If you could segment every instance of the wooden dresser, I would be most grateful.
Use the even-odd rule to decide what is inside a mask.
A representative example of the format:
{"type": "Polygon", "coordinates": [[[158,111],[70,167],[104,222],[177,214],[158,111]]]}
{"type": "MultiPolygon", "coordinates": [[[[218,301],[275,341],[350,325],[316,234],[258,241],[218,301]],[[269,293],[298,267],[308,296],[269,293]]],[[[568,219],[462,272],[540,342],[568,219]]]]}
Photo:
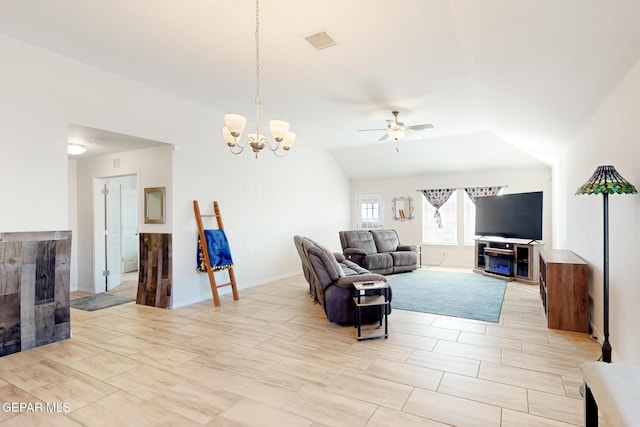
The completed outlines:
{"type": "Polygon", "coordinates": [[[540,294],[547,318],[547,327],[555,329],[588,333],[589,327],[588,264],[572,252],[568,250],[550,249],[541,249],[540,254],[540,294]]]}

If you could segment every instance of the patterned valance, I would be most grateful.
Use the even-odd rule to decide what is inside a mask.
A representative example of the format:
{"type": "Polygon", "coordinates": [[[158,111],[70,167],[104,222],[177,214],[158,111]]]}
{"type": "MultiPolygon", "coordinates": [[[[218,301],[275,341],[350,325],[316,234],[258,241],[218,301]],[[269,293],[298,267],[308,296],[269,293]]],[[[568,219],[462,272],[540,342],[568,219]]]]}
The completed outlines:
{"type": "Polygon", "coordinates": [[[497,195],[503,187],[501,186],[494,186],[490,187],[473,187],[465,188],[465,191],[470,198],[473,203],[475,203],[477,197],[492,196],[497,195]]]}
{"type": "Polygon", "coordinates": [[[455,188],[451,189],[439,189],[417,190],[422,193],[427,201],[436,209],[434,216],[435,220],[438,225],[438,228],[442,228],[442,222],[440,213],[439,208],[448,200],[455,190],[455,188]]]}

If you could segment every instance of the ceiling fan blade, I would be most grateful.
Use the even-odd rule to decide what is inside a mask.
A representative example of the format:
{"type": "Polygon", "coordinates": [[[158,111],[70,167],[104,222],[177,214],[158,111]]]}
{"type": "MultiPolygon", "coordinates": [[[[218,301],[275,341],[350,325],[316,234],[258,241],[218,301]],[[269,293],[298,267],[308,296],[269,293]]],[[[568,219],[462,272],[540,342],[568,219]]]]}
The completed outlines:
{"type": "Polygon", "coordinates": [[[357,130],[358,132],[367,131],[385,131],[388,129],[361,129],[357,130]]]}
{"type": "Polygon", "coordinates": [[[406,126],[406,129],[411,130],[421,130],[433,128],[435,126],[432,124],[422,124],[420,125],[416,125],[406,126]]]}
{"type": "Polygon", "coordinates": [[[412,130],[407,130],[405,134],[405,136],[408,138],[406,139],[416,140],[422,139],[426,138],[422,135],[412,130]]]}
{"type": "Polygon", "coordinates": [[[382,137],[377,140],[380,141],[384,141],[384,140],[388,139],[388,133],[385,133],[382,137]]]}

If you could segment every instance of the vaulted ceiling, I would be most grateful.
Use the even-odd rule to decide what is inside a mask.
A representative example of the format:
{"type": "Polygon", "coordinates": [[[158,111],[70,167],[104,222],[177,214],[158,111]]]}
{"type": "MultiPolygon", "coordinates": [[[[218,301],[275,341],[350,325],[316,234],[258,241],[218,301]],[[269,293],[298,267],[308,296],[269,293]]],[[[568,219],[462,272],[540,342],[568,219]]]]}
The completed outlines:
{"type": "MultiPolygon", "coordinates": [[[[348,0],[262,0],[260,6],[262,127],[269,118],[289,121],[299,143],[326,146],[352,178],[393,176],[512,167],[535,167],[550,164],[558,151],[578,131],[640,56],[640,2],[636,0],[348,0]],[[378,142],[384,132],[357,132],[361,129],[385,127],[392,110],[400,110],[400,121],[410,124],[432,123],[434,128],[421,131],[416,139],[402,138],[397,145],[392,141],[378,142]],[[338,43],[332,47],[317,51],[304,38],[324,30],[338,43]]],[[[248,0],[103,0],[5,0],[0,2],[0,33],[223,111],[245,114],[253,127],[255,87],[255,2],[248,0]]],[[[224,119],[211,121],[212,133],[217,139],[224,119]]]]}

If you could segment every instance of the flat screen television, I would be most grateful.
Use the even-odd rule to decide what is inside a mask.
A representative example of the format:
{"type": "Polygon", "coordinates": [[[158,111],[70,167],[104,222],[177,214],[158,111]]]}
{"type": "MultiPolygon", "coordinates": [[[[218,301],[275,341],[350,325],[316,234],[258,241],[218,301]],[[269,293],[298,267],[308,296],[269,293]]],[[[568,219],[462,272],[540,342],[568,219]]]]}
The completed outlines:
{"type": "Polygon", "coordinates": [[[542,240],[543,191],[538,192],[520,193],[481,197],[476,198],[475,236],[490,236],[536,240],[542,240]]]}

